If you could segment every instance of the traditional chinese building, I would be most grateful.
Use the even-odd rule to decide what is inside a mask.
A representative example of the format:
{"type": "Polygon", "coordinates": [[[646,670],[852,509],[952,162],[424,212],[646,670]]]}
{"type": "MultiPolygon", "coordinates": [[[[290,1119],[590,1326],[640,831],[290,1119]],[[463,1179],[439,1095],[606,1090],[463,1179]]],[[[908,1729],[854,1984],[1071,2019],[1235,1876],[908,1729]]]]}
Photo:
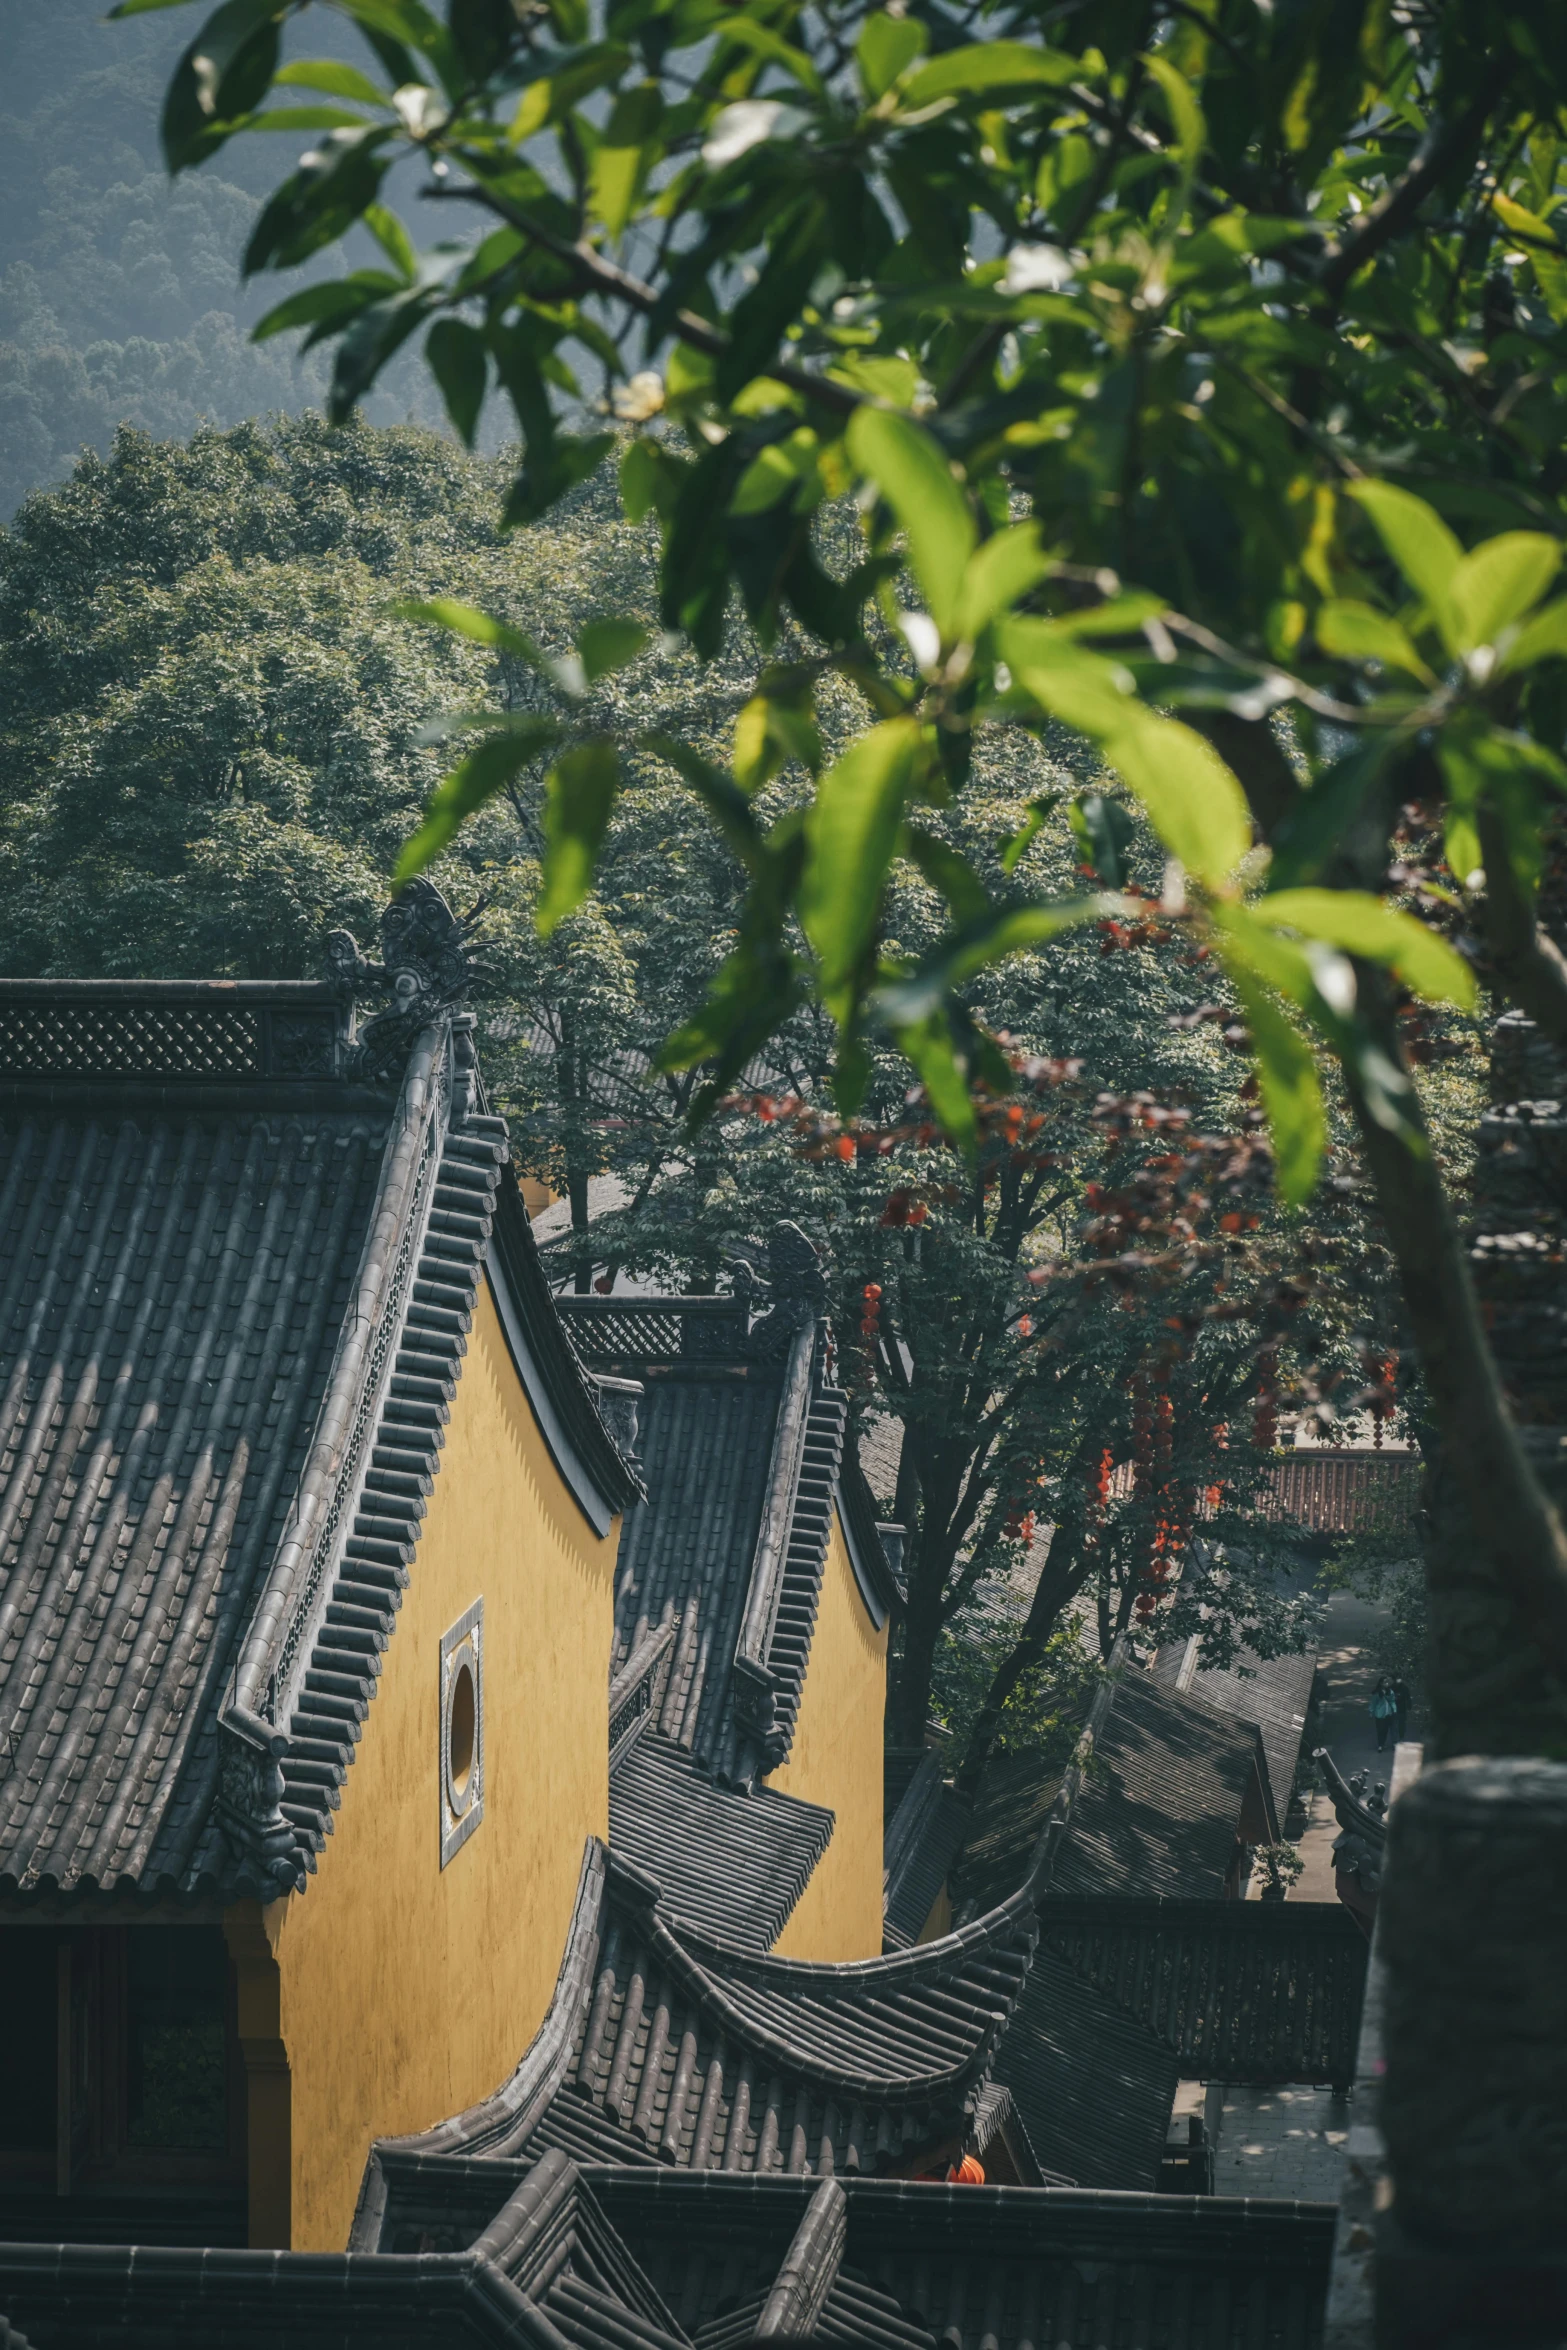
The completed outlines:
{"type": "Polygon", "coordinates": [[[378,967],[349,956],[342,984],[0,984],[0,1763],[1,2233],[341,2246],[373,2135],[432,2121],[490,2086],[514,2059],[519,2016],[544,2017],[576,1900],[584,1838],[609,1830],[603,1694],[619,1515],[639,1491],[554,1314],[504,1148],[475,1071],[461,935],[433,891],[411,889],[386,918],[378,967]],[[387,999],[379,1016],[353,1027],[353,988],[387,999]]]}
{"type": "Polygon", "coordinates": [[[722,2350],[782,2337],[946,2350],[1318,2341],[1331,2212],[1124,2191],[1155,2186],[1176,2082],[1209,2062],[1334,2066],[1360,1987],[1337,1942],[1233,1893],[1245,1846],[1276,1833],[1275,1765],[1260,1727],[1176,1676],[1126,1672],[1105,1687],[1068,1773],[994,1773],[971,1809],[928,1760],[882,1756],[896,1549],[851,1451],[817,1259],[790,1226],[771,1236],[766,1276],[723,1298],[552,1299],[473,1051],[461,926],[419,886],[388,914],[376,963],[341,938],[324,986],[0,984],[0,1514],[0,1977],[8,2002],[0,2131],[0,2320],[38,2350],[500,2342],[551,2350],[722,2350]]]}

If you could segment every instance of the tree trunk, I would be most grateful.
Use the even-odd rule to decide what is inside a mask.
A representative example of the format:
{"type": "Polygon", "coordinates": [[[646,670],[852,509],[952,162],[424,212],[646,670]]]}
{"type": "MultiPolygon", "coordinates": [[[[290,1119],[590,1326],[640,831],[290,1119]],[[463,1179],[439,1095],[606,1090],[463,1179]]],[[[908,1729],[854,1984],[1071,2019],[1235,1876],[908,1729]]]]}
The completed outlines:
{"type": "Polygon", "coordinates": [[[935,1652],[941,1629],[941,1597],[947,1575],[932,1572],[932,1563],[923,1557],[924,1543],[912,1539],[909,1547],[908,1598],[901,1657],[888,1714],[888,1737],[891,1744],[913,1747],[923,1744],[929,1712],[931,1683],[935,1652]]]}
{"type": "Polygon", "coordinates": [[[1040,1661],[1067,1605],[1081,1588],[1087,1573],[1075,1550],[1057,1566],[1056,1553],[1061,1544],[1061,1529],[1057,1529],[1019,1638],[997,1668],[973,1726],[955,1782],[958,1793],[969,1795],[976,1793],[1000,1727],[1005,1704],[1026,1673],[1040,1661]]]}
{"type": "MultiPolygon", "coordinates": [[[[1447,1528],[1428,1548],[1433,1744],[1439,1754],[1567,1751],[1567,1536],[1545,1489],[1534,1474],[1502,1389],[1472,1281],[1468,1259],[1430,1145],[1419,1150],[1378,1122],[1353,1069],[1346,1068],[1346,1083],[1383,1220],[1400,1269],[1404,1297],[1441,1443],[1444,1468],[1465,1507],[1467,1542],[1447,1528]]],[[[1361,971],[1362,997],[1383,1050],[1396,1061],[1398,1045],[1380,973],[1361,971]]]]}
{"type": "MultiPolygon", "coordinates": [[[[567,1189],[574,1240],[580,1243],[586,1240],[589,1231],[588,1178],[584,1172],[568,1166],[567,1189]]],[[[578,1254],[574,1265],[573,1286],[574,1294],[585,1295],[591,1291],[592,1265],[585,1254],[578,1254]]]]}
{"type": "MultiPolygon", "coordinates": [[[[1463,1500],[1471,1542],[1440,1538],[1428,1550],[1432,1743],[1437,1753],[1567,1752],[1567,1540],[1561,1519],[1533,1469],[1511,1415],[1484,1328],[1464,1246],[1434,1156],[1378,1122],[1352,1065],[1343,1070],[1365,1158],[1394,1255],[1448,1474],[1463,1500]]],[[[1204,713],[1201,726],[1242,783],[1264,838],[1272,838],[1300,802],[1301,789],[1270,725],[1204,713]]],[[[1403,1062],[1385,976],[1377,968],[1358,967],[1360,1001],[1381,1050],[1400,1069],[1403,1062]]],[[[1340,858],[1337,878],[1378,889],[1386,860],[1386,827],[1361,824],[1340,858]]]]}

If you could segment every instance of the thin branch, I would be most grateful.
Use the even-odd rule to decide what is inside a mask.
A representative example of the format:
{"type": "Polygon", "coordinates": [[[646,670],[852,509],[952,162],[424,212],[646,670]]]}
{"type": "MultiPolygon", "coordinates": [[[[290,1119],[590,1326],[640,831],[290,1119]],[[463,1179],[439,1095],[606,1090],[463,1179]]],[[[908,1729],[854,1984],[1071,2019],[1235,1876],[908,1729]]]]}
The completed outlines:
{"type": "Polygon", "coordinates": [[[1493,65],[1475,98],[1449,124],[1433,121],[1410,166],[1373,203],[1352,235],[1325,256],[1316,273],[1317,288],[1336,302],[1354,277],[1383,246],[1410,224],[1419,208],[1481,126],[1512,71],[1511,55],[1493,65]]]}
{"type": "MultiPolygon", "coordinates": [[[[661,306],[657,290],[607,260],[589,245],[559,235],[531,215],[473,180],[461,187],[429,186],[420,191],[427,200],[477,202],[573,270],[584,288],[609,300],[619,302],[647,318],[661,306]]],[[[866,400],[848,387],[783,361],[765,367],[768,376],[841,415],[852,415],[866,400]]],[[[675,311],[671,322],[683,341],[716,357],[730,349],[730,336],[687,309],[675,311]]]]}

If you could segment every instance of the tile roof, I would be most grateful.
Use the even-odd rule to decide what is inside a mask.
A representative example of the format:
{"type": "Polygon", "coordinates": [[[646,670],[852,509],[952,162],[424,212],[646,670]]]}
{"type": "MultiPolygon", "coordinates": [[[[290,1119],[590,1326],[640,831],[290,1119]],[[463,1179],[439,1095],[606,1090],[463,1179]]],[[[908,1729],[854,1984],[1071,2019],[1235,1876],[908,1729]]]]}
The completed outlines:
{"type": "Polygon", "coordinates": [[[1235,2342],[1317,2345],[1334,2216],[1330,2207],[1132,2193],[952,2186],[912,2181],[697,2175],[655,2167],[576,2166],[557,2153],[528,2173],[518,2164],[465,2164],[448,2157],[400,2174],[387,2217],[388,2244],[439,2246],[447,2259],[484,2246],[569,2341],[589,2350],[671,2343],[734,2350],[760,2336],[920,2350],[995,2350],[1092,2350],[1113,2340],[1143,2350],[1178,2341],[1188,2350],[1232,2350],[1235,2342]]]}
{"type": "Polygon", "coordinates": [[[964,2131],[1023,1981],[1037,1934],[1029,1892],[960,1932],[911,1952],[873,1960],[820,1965],[768,1957],[695,1932],[657,1907],[659,1887],[615,1854],[590,1846],[568,1948],[550,2014],[510,2080],[484,2103],[415,2138],[379,2142],[373,2151],[354,2239],[365,2246],[378,2242],[387,2179],[402,2161],[426,2155],[512,2156],[557,2147],[581,2160],[661,2161],[696,2170],[866,2173],[900,2163],[964,2131]]]}
{"type": "Polygon", "coordinates": [[[1355,1919],[1338,1903],[1054,1897],[1040,1907],[1046,1947],[1114,2005],[1151,2031],[1176,2055],[1182,2077],[1265,2084],[1305,2083],[1350,2084],[1353,2079],[1368,1960],[1367,1940],[1355,1919]]]}
{"type": "Polygon", "coordinates": [[[968,1837],[950,1878],[955,1914],[961,1916],[992,1906],[1036,1867],[1042,1870],[1044,1891],[1219,1896],[1232,1863],[1243,1804],[1264,1782],[1265,1763],[1259,1731],[1192,1695],[1179,1695],[1137,1666],[1123,1666],[1096,1695],[1078,1756],[1064,1769],[1042,1769],[1032,1756],[991,1758],[980,1788],[968,1837]]]}
{"type": "Polygon", "coordinates": [[[873,1620],[884,1621],[898,1594],[877,1534],[873,1507],[844,1451],[847,1397],[831,1383],[824,1287],[811,1245],[786,1225],[775,1238],[771,1310],[754,1317],[748,1297],[562,1297],[559,1310],[583,1361],[593,1370],[636,1378],[646,1387],[638,1435],[647,1499],[626,1514],[617,1566],[614,1673],[660,1625],[680,1627],[655,1726],[720,1781],[748,1787],[784,1761],[789,1752],[810,1650],[835,1505],[840,1508],[857,1578],[873,1620]]]}
{"type": "Polygon", "coordinates": [[[688,2173],[660,2168],[580,2165],[556,2151],[535,2164],[436,2157],[402,2167],[384,2219],[388,2250],[346,2254],[0,2245],[0,2301],[58,2350],[322,2350],[406,2350],[431,2342],[542,2350],[735,2350],[757,2338],[874,2344],[886,2350],[1066,2350],[1182,2344],[1184,2350],[1234,2350],[1238,2343],[1318,2350],[1335,2214],[1329,2205],[849,2179],[688,2173]]]}
{"type": "Polygon", "coordinates": [[[722,1787],[700,1772],[687,1752],[654,1731],[646,1731],[612,1765],[610,1784],[610,1841],[612,1847],[658,1881],[663,1907],[672,1917],[760,1952],[775,1943],[832,1835],[834,1813],[764,1786],[750,1793],[722,1787]]]}
{"type": "Polygon", "coordinates": [[[354,1038],[348,997],[334,985],[4,981],[0,983],[0,1217],[13,1240],[0,1281],[0,1893],[137,1887],[161,1893],[275,1892],[299,1880],[326,1830],[395,1623],[460,1366],[474,1293],[487,1264],[514,1327],[535,1330],[523,1377],[601,1528],[636,1490],[556,1322],[504,1158],[504,1124],[481,1113],[468,1022],[437,999],[424,1024],[387,1013],[354,1038]],[[509,1273],[489,1247],[495,1220],[510,1224],[509,1273]]]}
{"type": "Polygon", "coordinates": [[[1242,1806],[1261,1761],[1258,1732],[1193,1696],[1177,1696],[1134,1669],[1119,1683],[1054,1862],[1051,1885],[1062,1893],[1162,1894],[1219,1897],[1232,1862],[1242,1806]]]}
{"type": "Polygon", "coordinates": [[[1311,1446],[1295,1447],[1270,1468],[1254,1505],[1265,1519],[1320,1534],[1372,1531],[1392,1536],[1412,1532],[1424,1462],[1418,1452],[1311,1446]]]}
{"type": "Polygon", "coordinates": [[[1227,1669],[1204,1667],[1200,1635],[1160,1650],[1153,1663],[1153,1676],[1162,1685],[1195,1697],[1261,1730],[1277,1832],[1281,1833],[1293,1790],[1316,1671],[1316,1649],[1265,1659],[1243,1648],[1227,1669]]]}
{"type": "Polygon", "coordinates": [[[1155,2187],[1181,2068],[1175,2052],[1050,1948],[1036,1952],[1027,1983],[996,2058],[995,2077],[1009,2090],[1039,2170],[1048,2182],[1100,2188],[1151,2190],[1155,2187]]]}

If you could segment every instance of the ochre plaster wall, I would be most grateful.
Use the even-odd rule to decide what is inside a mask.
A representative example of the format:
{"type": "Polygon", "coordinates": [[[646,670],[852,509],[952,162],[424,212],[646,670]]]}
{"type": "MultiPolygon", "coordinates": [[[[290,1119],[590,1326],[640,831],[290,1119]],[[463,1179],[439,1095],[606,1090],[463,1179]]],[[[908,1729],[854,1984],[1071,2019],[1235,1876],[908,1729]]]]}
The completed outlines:
{"type": "Polygon", "coordinates": [[[776,1946],[780,1955],[817,1960],[845,1960],[879,1955],[882,1947],[883,1731],[888,1631],[875,1629],[859,1593],[839,1520],[835,1512],[817,1620],[790,1760],[767,1784],[790,1794],[831,1808],[837,1817],[831,1841],[776,1946]]]}
{"type": "Polygon", "coordinates": [[[511,2071],[542,2020],[555,1985],[588,1835],[609,1832],[605,1703],[618,1525],[596,1538],[558,1477],[514,1371],[488,1287],[482,1288],[412,1575],[330,1838],[305,1892],[267,1910],[264,1920],[281,1970],[280,2026],[291,2075],[291,2244],[300,2249],[344,2248],[371,2138],[427,2127],[489,2094],[511,2071]],[[484,1819],[443,1871],[439,1866],[439,1646],[442,1635],[480,1595],[484,1602],[484,1819]]]}

